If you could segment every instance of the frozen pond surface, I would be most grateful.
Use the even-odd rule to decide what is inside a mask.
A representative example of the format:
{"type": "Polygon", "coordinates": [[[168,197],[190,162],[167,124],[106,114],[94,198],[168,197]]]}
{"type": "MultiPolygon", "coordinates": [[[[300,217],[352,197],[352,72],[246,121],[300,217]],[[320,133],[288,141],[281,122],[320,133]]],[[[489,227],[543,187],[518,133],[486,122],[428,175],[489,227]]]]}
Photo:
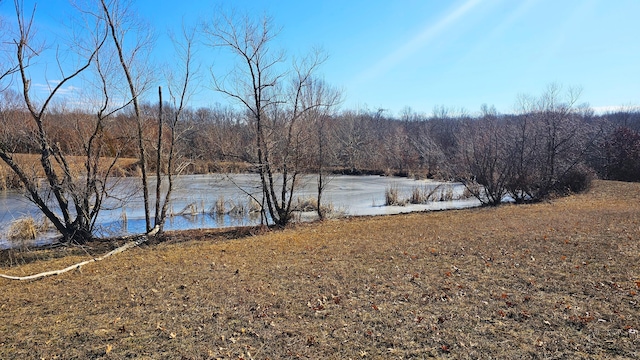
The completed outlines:
{"type": "MultiPolygon", "coordinates": [[[[323,194],[323,205],[331,205],[337,216],[352,216],[394,214],[428,210],[455,209],[479,206],[480,202],[473,198],[463,200],[464,187],[458,183],[445,183],[429,180],[414,180],[405,178],[374,176],[341,176],[326,177],[329,181],[323,194]],[[408,199],[415,188],[430,191],[437,187],[434,193],[436,200],[444,199],[446,201],[433,201],[423,204],[400,206],[385,206],[385,191],[389,188],[397,188],[400,199],[408,199]]],[[[241,174],[232,175],[195,175],[179,176],[174,187],[173,201],[169,212],[174,215],[167,218],[165,230],[224,227],[260,224],[260,217],[256,214],[249,214],[249,193],[260,199],[259,179],[257,175],[241,174]],[[241,215],[217,215],[215,210],[216,202],[224,200],[226,210],[233,208],[240,210],[241,215]]],[[[101,212],[97,222],[98,234],[102,236],[111,236],[132,233],[142,233],[144,229],[144,212],[139,180],[134,178],[120,179],[116,188],[119,199],[110,199],[106,203],[107,208],[101,212]]],[[[10,224],[17,219],[27,216],[32,216],[37,220],[43,218],[35,206],[19,193],[8,191],[0,193],[0,248],[8,247],[7,234],[10,224]]],[[[303,176],[295,196],[303,200],[316,197],[316,176],[303,176]]],[[[40,244],[51,242],[56,233],[47,233],[35,241],[40,244]]],[[[301,213],[300,220],[314,219],[313,213],[301,213]]]]}

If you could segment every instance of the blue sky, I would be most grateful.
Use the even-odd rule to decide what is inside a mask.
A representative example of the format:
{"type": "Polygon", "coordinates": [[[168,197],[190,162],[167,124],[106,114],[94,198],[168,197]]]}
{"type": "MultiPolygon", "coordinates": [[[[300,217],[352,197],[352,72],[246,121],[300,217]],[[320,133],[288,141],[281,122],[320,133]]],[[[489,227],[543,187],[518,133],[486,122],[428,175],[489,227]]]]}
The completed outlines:
{"type": "MultiPolygon", "coordinates": [[[[435,106],[463,108],[472,113],[479,111],[481,104],[493,105],[501,112],[513,112],[518,94],[540,95],[549,83],[583,87],[581,100],[598,109],[640,105],[640,20],[640,0],[495,0],[425,1],[409,0],[387,1],[292,1],[176,1],[138,0],[133,3],[139,14],[154,30],[158,38],[153,56],[159,63],[171,58],[170,45],[166,38],[166,31],[179,29],[181,23],[192,24],[212,18],[218,5],[257,15],[269,14],[282,29],[273,46],[284,49],[289,56],[300,56],[314,47],[322,47],[330,57],[320,70],[326,81],[344,91],[343,109],[385,109],[396,115],[406,106],[429,115],[435,106]]],[[[222,69],[227,61],[221,53],[202,47],[199,53],[202,63],[202,89],[194,100],[194,106],[204,106],[228,101],[206,89],[210,83],[208,69],[222,69]]],[[[69,12],[64,0],[42,0],[38,6],[38,26],[56,28],[56,23],[69,12]]],[[[11,16],[11,1],[4,0],[0,6],[3,16],[11,16]]]]}

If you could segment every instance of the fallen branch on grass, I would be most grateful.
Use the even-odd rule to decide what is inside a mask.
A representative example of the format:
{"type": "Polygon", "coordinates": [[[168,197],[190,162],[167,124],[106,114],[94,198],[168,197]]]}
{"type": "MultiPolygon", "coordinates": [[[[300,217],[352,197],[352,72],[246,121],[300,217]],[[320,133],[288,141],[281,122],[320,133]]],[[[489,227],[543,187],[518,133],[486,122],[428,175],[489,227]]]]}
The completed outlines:
{"type": "Polygon", "coordinates": [[[153,230],[146,234],[139,236],[134,236],[131,238],[139,237],[137,240],[126,243],[102,256],[74,264],[63,269],[49,271],[27,276],[15,276],[0,274],[0,277],[11,280],[18,280],[22,281],[27,280],[33,280],[43,278],[49,276],[62,274],[75,269],[79,269],[83,266],[90,263],[100,261],[106,258],[124,251],[130,248],[138,246],[148,240],[149,236],[154,236],[160,228],[156,227],[153,230]]]}

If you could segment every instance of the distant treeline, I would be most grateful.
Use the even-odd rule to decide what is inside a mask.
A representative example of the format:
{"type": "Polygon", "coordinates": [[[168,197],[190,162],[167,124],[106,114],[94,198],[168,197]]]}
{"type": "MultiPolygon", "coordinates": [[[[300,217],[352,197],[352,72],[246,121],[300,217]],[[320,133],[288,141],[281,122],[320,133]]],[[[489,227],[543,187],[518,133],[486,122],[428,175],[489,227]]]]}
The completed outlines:
{"type": "MultiPolygon", "coordinates": [[[[605,179],[632,181],[640,181],[640,111],[630,110],[596,115],[586,106],[576,106],[572,98],[562,100],[556,90],[550,90],[539,98],[527,99],[518,114],[498,114],[493,108],[485,107],[477,115],[440,108],[429,115],[419,114],[407,109],[398,118],[380,110],[345,110],[301,125],[306,129],[299,135],[305,137],[294,151],[304,156],[302,171],[312,173],[318,168],[315,155],[321,140],[324,146],[323,161],[325,168],[337,173],[352,174],[379,174],[457,180],[471,179],[483,185],[499,182],[522,191],[522,182],[534,182],[539,191],[548,192],[559,183],[566,182],[563,176],[576,176],[576,172],[605,179]],[[312,136],[321,131],[323,136],[312,136]]],[[[250,172],[255,161],[255,129],[248,115],[228,107],[219,106],[184,110],[179,132],[181,136],[178,144],[185,173],[250,172]]],[[[2,143],[14,153],[40,153],[35,127],[29,129],[29,115],[11,91],[4,91],[0,100],[0,123],[2,143]]],[[[49,113],[46,122],[47,132],[61,151],[71,155],[82,155],[84,134],[93,126],[93,115],[58,107],[49,113]]],[[[105,137],[109,150],[104,156],[136,157],[136,121],[128,108],[111,118],[105,137]]],[[[150,142],[157,137],[157,104],[142,104],[148,124],[146,136],[150,142]]],[[[135,169],[124,169],[121,174],[135,174],[135,169]]],[[[164,112],[171,112],[171,106],[165,103],[164,112]]],[[[149,165],[154,168],[154,159],[149,158],[149,165]]],[[[278,151],[276,142],[271,151],[278,151]]]]}

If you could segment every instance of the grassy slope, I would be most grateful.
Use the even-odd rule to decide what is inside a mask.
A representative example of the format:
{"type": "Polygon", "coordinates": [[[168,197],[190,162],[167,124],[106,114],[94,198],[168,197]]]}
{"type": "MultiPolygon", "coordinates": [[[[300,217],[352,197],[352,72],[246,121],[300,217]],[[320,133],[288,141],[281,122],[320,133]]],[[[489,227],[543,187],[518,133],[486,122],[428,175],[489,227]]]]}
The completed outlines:
{"type": "MultiPolygon", "coordinates": [[[[640,184],[597,182],[590,193],[541,204],[331,221],[235,240],[190,241],[139,248],[65,275],[28,283],[0,281],[0,358],[192,358],[272,359],[285,358],[520,358],[640,358],[640,260],[640,184]]],[[[63,267],[81,258],[68,257],[4,270],[15,275],[63,267]]]]}

